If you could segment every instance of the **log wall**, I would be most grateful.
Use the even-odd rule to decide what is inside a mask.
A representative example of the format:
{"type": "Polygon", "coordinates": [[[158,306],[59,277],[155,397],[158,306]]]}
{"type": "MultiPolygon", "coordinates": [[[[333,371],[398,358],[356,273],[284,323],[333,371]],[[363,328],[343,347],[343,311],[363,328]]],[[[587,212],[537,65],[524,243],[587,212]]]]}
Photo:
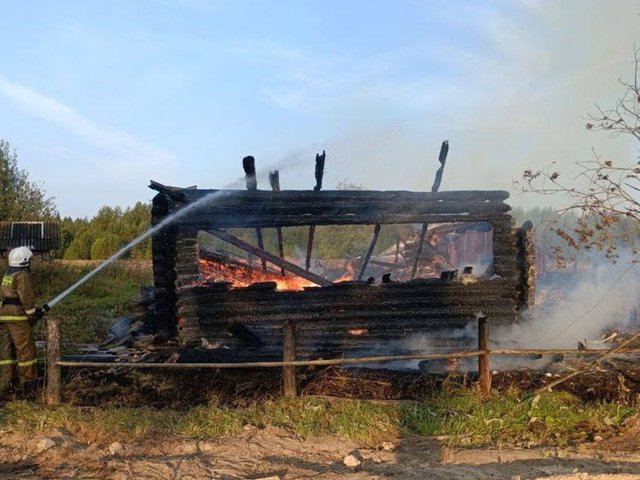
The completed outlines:
{"type": "Polygon", "coordinates": [[[296,322],[297,358],[331,358],[375,351],[384,342],[403,339],[416,333],[441,331],[457,327],[464,328],[480,310],[494,323],[509,323],[517,320],[519,308],[529,297],[529,277],[523,277],[518,255],[518,237],[506,203],[507,193],[478,191],[427,193],[358,191],[296,192],[182,190],[178,192],[161,192],[153,200],[153,217],[156,222],[188,205],[198,205],[153,239],[154,278],[159,297],[158,326],[187,343],[223,344],[232,347],[234,360],[279,359],[282,355],[282,326],[288,322],[296,322]],[[487,221],[492,225],[494,250],[494,277],[467,284],[430,279],[384,285],[349,284],[314,288],[299,292],[258,291],[250,288],[230,290],[193,286],[199,275],[197,236],[198,230],[335,224],[438,223],[454,221],[487,221]]]}

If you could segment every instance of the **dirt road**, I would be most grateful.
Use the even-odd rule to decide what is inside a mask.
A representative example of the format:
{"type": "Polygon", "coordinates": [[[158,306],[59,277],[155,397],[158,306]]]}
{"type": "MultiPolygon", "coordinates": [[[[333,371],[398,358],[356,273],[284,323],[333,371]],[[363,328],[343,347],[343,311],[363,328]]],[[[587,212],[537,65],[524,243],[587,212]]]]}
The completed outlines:
{"type": "Polygon", "coordinates": [[[385,444],[377,449],[359,449],[364,461],[359,469],[353,470],[343,465],[343,458],[358,446],[334,439],[302,440],[275,429],[260,430],[249,427],[238,437],[206,441],[198,441],[170,438],[136,444],[89,445],[77,442],[64,430],[53,431],[48,437],[31,438],[9,432],[0,432],[0,479],[7,479],[182,479],[254,479],[270,477],[289,480],[310,478],[324,480],[343,478],[360,479],[396,478],[401,479],[535,479],[540,478],[563,479],[640,479],[640,455],[632,454],[622,455],[604,454],[588,449],[583,454],[552,450],[467,450],[451,451],[441,446],[437,440],[415,437],[406,438],[395,444],[385,444]]]}

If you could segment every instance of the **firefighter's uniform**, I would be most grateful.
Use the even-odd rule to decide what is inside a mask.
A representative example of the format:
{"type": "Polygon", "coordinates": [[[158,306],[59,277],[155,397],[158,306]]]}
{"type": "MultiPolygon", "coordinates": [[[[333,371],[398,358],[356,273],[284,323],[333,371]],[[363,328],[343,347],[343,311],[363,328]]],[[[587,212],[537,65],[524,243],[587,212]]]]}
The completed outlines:
{"type": "Polygon", "coordinates": [[[0,309],[0,390],[6,388],[14,378],[14,370],[16,366],[21,383],[37,380],[36,360],[36,348],[31,325],[36,323],[36,299],[28,268],[10,266],[3,278],[0,289],[2,296],[2,305],[0,309]]]}

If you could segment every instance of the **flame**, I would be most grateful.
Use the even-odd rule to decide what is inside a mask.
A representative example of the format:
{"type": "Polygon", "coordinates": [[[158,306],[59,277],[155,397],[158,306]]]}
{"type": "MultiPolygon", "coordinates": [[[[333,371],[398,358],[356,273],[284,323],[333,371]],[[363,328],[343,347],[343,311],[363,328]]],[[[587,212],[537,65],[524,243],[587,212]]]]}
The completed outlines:
{"type": "Polygon", "coordinates": [[[232,282],[235,287],[246,287],[252,284],[260,282],[277,282],[277,290],[300,291],[305,287],[316,286],[316,284],[308,280],[299,277],[291,276],[282,276],[280,272],[266,271],[237,264],[225,264],[201,258],[199,261],[200,271],[206,282],[216,281],[217,282],[225,281],[232,282]]]}
{"type": "Polygon", "coordinates": [[[334,283],[346,281],[350,281],[354,279],[354,273],[355,275],[354,267],[352,263],[353,262],[347,262],[346,266],[347,272],[343,275],[337,279],[333,280],[334,283]]]}

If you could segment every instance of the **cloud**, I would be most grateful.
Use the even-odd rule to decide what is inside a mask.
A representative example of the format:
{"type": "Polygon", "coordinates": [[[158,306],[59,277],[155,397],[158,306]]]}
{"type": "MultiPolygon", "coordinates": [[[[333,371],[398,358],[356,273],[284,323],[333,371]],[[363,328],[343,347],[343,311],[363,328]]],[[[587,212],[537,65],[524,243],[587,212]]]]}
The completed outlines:
{"type": "Polygon", "coordinates": [[[176,159],[172,154],[119,129],[97,123],[81,114],[71,107],[22,85],[17,84],[0,77],[0,95],[13,102],[30,115],[58,125],[71,134],[81,139],[89,145],[109,154],[111,168],[114,164],[136,169],[145,169],[162,167],[169,168],[176,165],[176,159]]]}

